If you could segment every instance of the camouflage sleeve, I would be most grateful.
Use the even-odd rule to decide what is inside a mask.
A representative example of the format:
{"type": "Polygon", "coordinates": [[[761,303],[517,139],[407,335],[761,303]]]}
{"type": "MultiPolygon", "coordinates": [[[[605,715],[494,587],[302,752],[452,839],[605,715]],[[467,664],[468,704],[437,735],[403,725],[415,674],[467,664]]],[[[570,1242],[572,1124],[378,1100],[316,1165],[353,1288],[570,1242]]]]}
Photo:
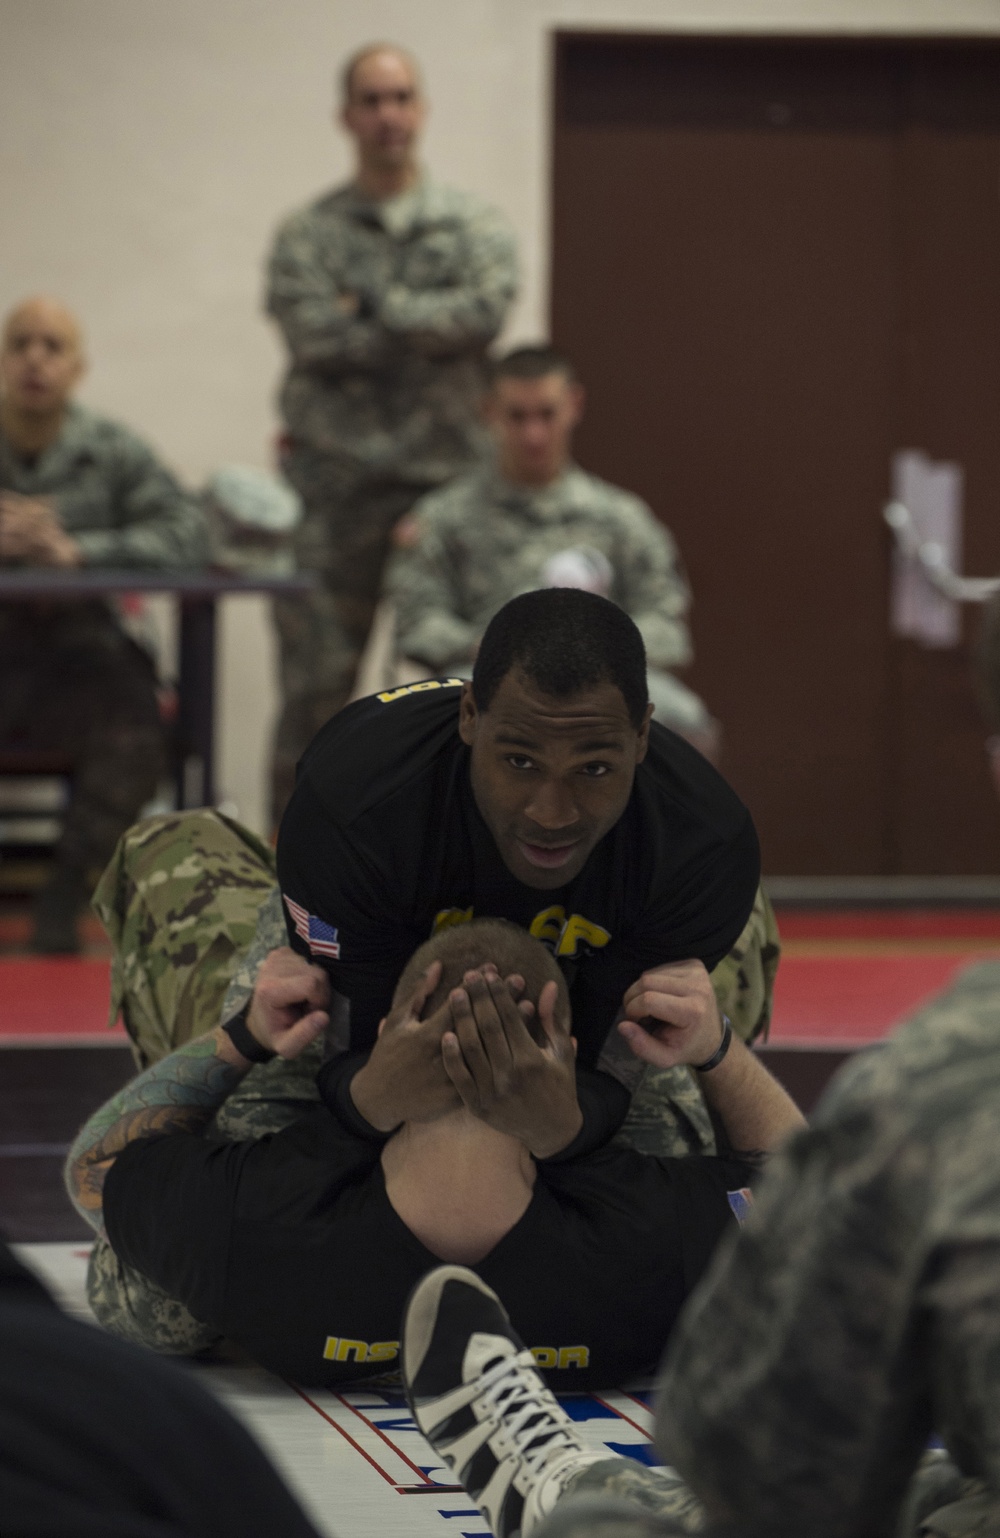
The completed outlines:
{"type": "Polygon", "coordinates": [[[662,668],[678,667],[689,663],[693,656],[688,626],[685,617],[690,604],[690,591],[675,543],[670,533],[643,503],[635,509],[636,516],[628,521],[617,564],[616,581],[621,605],[635,622],[643,637],[650,666],[662,668]]]}
{"type": "Polygon", "coordinates": [[[412,289],[397,283],[390,285],[379,307],[380,319],[390,333],[404,337],[411,348],[429,355],[443,355],[477,345],[485,346],[498,333],[517,290],[517,271],[515,239],[505,220],[495,210],[485,209],[470,215],[465,230],[466,243],[464,267],[459,283],[441,288],[412,289]]]}
{"type": "Polygon", "coordinates": [[[112,464],[114,528],[72,531],[86,564],[130,568],[188,568],[204,565],[209,558],[209,535],[204,513],[195,499],[186,495],[172,475],[137,437],[123,431],[115,445],[112,464]]]}
{"type": "Polygon", "coordinates": [[[392,344],[384,325],[377,319],[345,307],[343,295],[332,274],[324,252],[307,216],[300,216],[288,222],[278,233],[269,263],[266,308],[281,328],[293,361],[301,367],[332,370],[376,368],[384,364],[391,350],[392,344]]]}
{"type": "Polygon", "coordinates": [[[738,1240],[726,1241],[690,1301],[668,1351],[657,1410],[657,1445],[727,1530],[731,1522],[750,1538],[777,1532],[892,1535],[892,1517],[930,1428],[921,1429],[913,1407],[924,1400],[921,1353],[913,1350],[915,1289],[921,1266],[926,1216],[923,1201],[936,1152],[894,1135],[895,1100],[865,1092],[872,1066],[858,1061],[841,1077],[838,1109],[793,1138],[770,1164],[738,1240]]]}
{"type": "Polygon", "coordinates": [[[745,927],[730,951],[710,974],[719,1009],[728,1016],[737,1034],[748,1043],[768,1037],[773,1007],[773,990],[781,953],[780,936],[773,908],[763,888],[759,886],[752,911],[745,927]]]}
{"type": "Polygon", "coordinates": [[[256,931],[248,949],[240,957],[235,966],[221,1008],[220,1023],[226,1023],[239,1013],[252,996],[259,968],[270,953],[289,943],[279,888],[275,884],[259,908],[256,931]]]}
{"type": "Polygon", "coordinates": [[[386,590],[395,606],[397,652],[437,670],[469,660],[474,643],[479,640],[479,629],[461,617],[457,573],[446,535],[434,518],[430,505],[423,513],[419,503],[414,510],[414,532],[416,543],[393,553],[386,573],[386,590]]]}

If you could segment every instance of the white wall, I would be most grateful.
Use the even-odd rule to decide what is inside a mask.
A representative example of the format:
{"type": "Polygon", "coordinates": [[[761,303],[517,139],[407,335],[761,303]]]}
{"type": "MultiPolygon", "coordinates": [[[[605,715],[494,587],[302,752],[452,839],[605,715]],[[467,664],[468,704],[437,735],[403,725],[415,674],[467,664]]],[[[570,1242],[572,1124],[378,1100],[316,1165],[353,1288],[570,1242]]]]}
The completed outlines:
{"type": "MultiPolygon", "coordinates": [[[[0,0],[0,309],[32,290],[59,294],[83,316],[93,364],[83,398],[137,427],[192,482],[228,459],[267,465],[275,426],[273,396],[282,361],[278,341],[260,313],[261,261],[277,218],[347,173],[347,145],[330,127],[331,74],[338,61],[363,42],[382,36],[406,44],[423,60],[432,107],[425,157],[437,175],[476,190],[507,209],[520,236],[525,282],[508,334],[521,339],[543,334],[546,310],[550,34],[555,27],[705,31],[1000,32],[999,0],[578,0],[0,0]]],[[[264,826],[263,782],[267,737],[274,706],[273,653],[266,612],[257,599],[230,601],[222,629],[221,788],[255,827],[264,826]]]]}

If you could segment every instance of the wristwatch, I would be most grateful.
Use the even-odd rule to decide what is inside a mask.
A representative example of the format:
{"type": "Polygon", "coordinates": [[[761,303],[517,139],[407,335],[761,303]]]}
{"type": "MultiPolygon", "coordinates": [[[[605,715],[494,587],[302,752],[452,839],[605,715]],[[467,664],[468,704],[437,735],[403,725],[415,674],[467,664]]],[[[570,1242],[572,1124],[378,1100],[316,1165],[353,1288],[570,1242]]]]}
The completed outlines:
{"type": "Polygon", "coordinates": [[[239,1053],[251,1063],[263,1063],[273,1060],[278,1054],[260,1043],[249,1029],[246,1018],[252,1001],[252,997],[233,1018],[223,1024],[222,1029],[230,1038],[239,1053]]]}
{"type": "Polygon", "coordinates": [[[721,1042],[715,1053],[703,1063],[692,1065],[695,1071],[699,1073],[706,1073],[717,1067],[725,1057],[729,1049],[733,1034],[731,1022],[727,1016],[722,1015],[723,1034],[721,1042]]]}

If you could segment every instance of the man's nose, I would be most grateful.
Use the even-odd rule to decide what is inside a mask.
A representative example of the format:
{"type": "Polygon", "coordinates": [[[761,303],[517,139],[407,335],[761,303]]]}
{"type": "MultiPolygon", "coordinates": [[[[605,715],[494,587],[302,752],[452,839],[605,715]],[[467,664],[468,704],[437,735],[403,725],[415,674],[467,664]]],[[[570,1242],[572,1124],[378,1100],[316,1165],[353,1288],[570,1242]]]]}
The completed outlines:
{"type": "Polygon", "coordinates": [[[525,809],[526,816],[540,828],[553,832],[572,827],[578,820],[578,809],[570,787],[560,780],[553,779],[544,781],[536,787],[530,802],[525,809]]]}

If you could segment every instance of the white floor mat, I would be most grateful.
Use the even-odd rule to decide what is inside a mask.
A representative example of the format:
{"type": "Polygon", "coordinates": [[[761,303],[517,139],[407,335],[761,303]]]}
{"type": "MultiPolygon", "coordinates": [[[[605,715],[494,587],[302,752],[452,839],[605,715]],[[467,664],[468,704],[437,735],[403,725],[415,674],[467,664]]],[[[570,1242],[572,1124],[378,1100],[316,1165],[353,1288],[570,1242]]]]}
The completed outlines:
{"type": "MultiPolygon", "coordinates": [[[[189,1366],[256,1435],[322,1533],[341,1538],[483,1538],[490,1531],[463,1491],[454,1488],[413,1422],[401,1394],[362,1389],[339,1393],[299,1389],[253,1366],[189,1366]]],[[[567,1397],[562,1401],[588,1445],[631,1456],[651,1465],[659,1462],[649,1440],[652,1418],[647,1395],[617,1392],[567,1397]]],[[[77,1244],[17,1245],[18,1254],[45,1280],[64,1309],[74,1317],[90,1319],[84,1288],[87,1249],[77,1244]]]]}

